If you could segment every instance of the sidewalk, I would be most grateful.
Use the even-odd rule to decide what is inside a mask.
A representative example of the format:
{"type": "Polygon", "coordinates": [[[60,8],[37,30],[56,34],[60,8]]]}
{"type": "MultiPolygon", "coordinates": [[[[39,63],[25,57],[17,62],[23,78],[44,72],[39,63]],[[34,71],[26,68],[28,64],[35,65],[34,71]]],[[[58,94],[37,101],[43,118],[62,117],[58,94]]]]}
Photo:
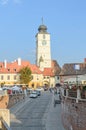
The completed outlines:
{"type": "MultiPolygon", "coordinates": [[[[61,117],[61,104],[56,104],[55,108],[53,104],[54,99],[54,95],[52,95],[52,101],[49,107],[50,107],[47,117],[46,124],[46,130],[65,130],[62,124],[61,117]]],[[[58,96],[57,97],[59,100],[58,96]]]]}

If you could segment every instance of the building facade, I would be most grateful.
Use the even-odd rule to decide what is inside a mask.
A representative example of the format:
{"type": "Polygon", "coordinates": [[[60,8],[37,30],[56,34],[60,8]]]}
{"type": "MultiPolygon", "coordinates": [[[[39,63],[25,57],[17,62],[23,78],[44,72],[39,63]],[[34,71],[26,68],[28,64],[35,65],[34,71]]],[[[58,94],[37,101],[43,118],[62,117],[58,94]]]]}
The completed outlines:
{"type": "Polygon", "coordinates": [[[84,62],[80,63],[65,63],[62,68],[60,74],[60,82],[65,83],[72,84],[76,84],[78,81],[78,84],[86,84],[86,59],[85,57],[84,62]],[[74,67],[76,66],[79,66],[79,68],[74,67]]]}

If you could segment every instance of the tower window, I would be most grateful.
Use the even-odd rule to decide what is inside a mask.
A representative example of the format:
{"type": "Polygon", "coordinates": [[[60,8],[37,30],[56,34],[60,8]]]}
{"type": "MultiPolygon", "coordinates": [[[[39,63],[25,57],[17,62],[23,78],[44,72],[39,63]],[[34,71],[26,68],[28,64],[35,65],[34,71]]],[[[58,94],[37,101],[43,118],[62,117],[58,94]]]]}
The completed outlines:
{"type": "Polygon", "coordinates": [[[45,39],[45,34],[43,34],[43,39],[45,39]]]}

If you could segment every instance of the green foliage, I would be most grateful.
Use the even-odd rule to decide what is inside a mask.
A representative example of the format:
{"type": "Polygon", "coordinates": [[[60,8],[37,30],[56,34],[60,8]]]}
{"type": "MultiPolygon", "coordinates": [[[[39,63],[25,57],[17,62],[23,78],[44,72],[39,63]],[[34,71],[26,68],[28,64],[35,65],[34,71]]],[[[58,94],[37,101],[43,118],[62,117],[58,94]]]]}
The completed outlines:
{"type": "Polygon", "coordinates": [[[86,86],[83,86],[83,90],[86,90],[86,86]]]}
{"type": "Polygon", "coordinates": [[[28,67],[24,67],[19,71],[20,77],[20,83],[22,84],[26,84],[27,85],[32,79],[32,73],[30,68],[28,67]]]}

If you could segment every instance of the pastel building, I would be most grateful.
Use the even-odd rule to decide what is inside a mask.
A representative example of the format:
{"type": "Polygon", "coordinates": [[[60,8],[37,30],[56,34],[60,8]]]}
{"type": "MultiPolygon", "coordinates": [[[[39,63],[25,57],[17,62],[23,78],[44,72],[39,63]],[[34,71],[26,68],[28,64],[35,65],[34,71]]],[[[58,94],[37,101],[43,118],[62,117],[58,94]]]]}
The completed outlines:
{"type": "Polygon", "coordinates": [[[29,84],[27,84],[31,87],[32,86],[36,87],[40,86],[44,86],[46,84],[49,86],[55,86],[56,82],[59,82],[58,78],[57,79],[56,81],[56,77],[58,77],[58,76],[55,75],[54,70],[55,66],[54,68],[54,62],[56,61],[52,61],[52,67],[50,68],[44,68],[44,69],[42,72],[40,69],[37,65],[33,64],[32,64],[28,61],[24,61],[19,58],[19,59],[16,60],[12,62],[6,62],[8,61],[2,62],[0,62],[0,84],[3,85],[10,85],[19,84],[19,73],[18,73],[20,69],[26,66],[27,66],[31,69],[33,78],[29,84]]]}

